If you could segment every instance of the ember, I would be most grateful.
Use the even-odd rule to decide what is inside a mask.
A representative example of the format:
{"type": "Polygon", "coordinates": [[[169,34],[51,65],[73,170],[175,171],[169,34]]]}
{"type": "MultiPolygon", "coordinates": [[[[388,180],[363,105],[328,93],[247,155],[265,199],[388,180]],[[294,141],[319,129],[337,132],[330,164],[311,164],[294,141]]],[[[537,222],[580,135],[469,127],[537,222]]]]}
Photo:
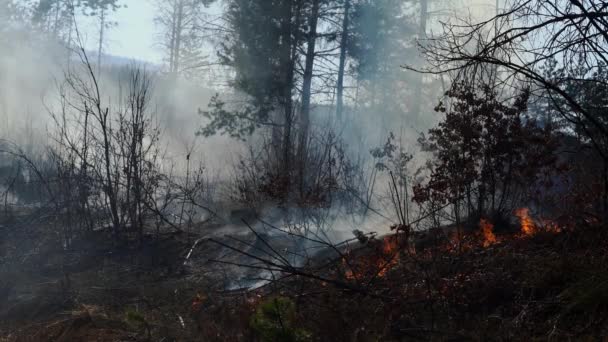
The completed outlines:
{"type": "Polygon", "coordinates": [[[551,220],[545,219],[541,221],[541,222],[543,229],[548,232],[559,233],[562,231],[561,227],[555,222],[551,220]]]}

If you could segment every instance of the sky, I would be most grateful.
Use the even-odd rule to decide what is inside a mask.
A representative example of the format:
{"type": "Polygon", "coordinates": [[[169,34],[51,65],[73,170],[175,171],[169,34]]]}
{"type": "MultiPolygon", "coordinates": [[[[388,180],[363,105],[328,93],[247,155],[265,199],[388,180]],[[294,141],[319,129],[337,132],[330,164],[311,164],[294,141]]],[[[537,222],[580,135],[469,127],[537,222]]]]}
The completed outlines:
{"type": "MultiPolygon", "coordinates": [[[[154,20],[155,7],[154,0],[119,0],[119,4],[127,5],[126,9],[122,7],[112,14],[111,20],[115,21],[118,25],[110,30],[104,49],[105,53],[144,61],[156,64],[162,63],[162,53],[157,40],[159,30],[155,27],[154,20]]],[[[478,15],[482,12],[494,12],[495,0],[459,0],[465,4],[466,12],[473,12],[474,15],[478,15]]],[[[93,51],[97,50],[97,38],[98,22],[90,19],[80,19],[87,34],[86,44],[93,51]]],[[[219,8],[212,6],[208,11],[219,12],[219,8]]]]}
{"type": "Polygon", "coordinates": [[[115,19],[118,23],[118,27],[112,30],[109,39],[109,49],[111,54],[150,61],[159,63],[161,59],[160,49],[156,43],[157,31],[154,24],[154,7],[152,2],[148,0],[129,0],[129,4],[127,8],[123,8],[115,13],[115,19]]]}
{"type": "MultiPolygon", "coordinates": [[[[110,29],[107,36],[104,52],[108,54],[140,60],[152,63],[161,63],[162,57],[162,53],[157,41],[158,31],[155,26],[154,21],[154,16],[155,8],[152,0],[121,0],[119,4],[126,4],[127,8],[121,8],[111,15],[110,19],[116,22],[117,26],[110,29]]],[[[79,22],[83,25],[86,32],[86,45],[92,50],[97,50],[96,43],[98,26],[98,22],[93,20],[80,18],[79,22]]]]}

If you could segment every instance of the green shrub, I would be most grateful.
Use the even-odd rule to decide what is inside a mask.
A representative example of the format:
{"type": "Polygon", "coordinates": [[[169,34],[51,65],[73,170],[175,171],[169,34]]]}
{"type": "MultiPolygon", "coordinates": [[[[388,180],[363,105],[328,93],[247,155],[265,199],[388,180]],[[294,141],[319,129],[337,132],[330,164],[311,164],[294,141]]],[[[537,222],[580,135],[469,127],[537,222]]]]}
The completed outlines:
{"type": "Polygon", "coordinates": [[[259,304],[254,315],[251,317],[250,325],[257,335],[260,341],[269,342],[294,342],[307,341],[311,339],[310,333],[304,330],[295,327],[295,305],[290,299],[282,297],[274,297],[266,300],[259,304]]]}
{"type": "Polygon", "coordinates": [[[131,308],[128,308],[125,313],[125,320],[128,324],[134,328],[139,330],[141,329],[145,331],[148,337],[148,341],[150,339],[151,335],[150,325],[144,316],[139,312],[131,308]]]}

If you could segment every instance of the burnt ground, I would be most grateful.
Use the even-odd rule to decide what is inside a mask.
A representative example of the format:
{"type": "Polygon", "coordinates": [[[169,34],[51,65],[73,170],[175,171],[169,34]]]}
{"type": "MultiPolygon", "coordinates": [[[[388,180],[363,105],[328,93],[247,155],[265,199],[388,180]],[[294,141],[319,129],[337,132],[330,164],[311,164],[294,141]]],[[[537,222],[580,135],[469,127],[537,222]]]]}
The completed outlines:
{"type": "MultiPolygon", "coordinates": [[[[341,341],[461,341],[600,340],[608,336],[608,286],[607,233],[604,227],[587,226],[555,233],[541,233],[528,237],[510,233],[499,236],[497,243],[484,247],[476,233],[464,238],[459,248],[443,240],[433,246],[426,245],[416,250],[400,250],[384,272],[373,268],[385,255],[382,239],[373,240],[347,254],[351,268],[340,258],[330,258],[332,262],[317,261],[299,269],[318,278],[299,275],[285,276],[261,287],[247,291],[240,288],[257,284],[261,272],[209,261],[215,259],[233,263],[245,263],[247,259],[216,244],[200,239],[185,266],[184,261],[196,239],[210,236],[226,243],[236,242],[218,233],[218,226],[201,227],[198,235],[174,234],[148,235],[136,249],[116,246],[106,232],[94,232],[73,243],[77,247],[65,252],[43,225],[31,225],[22,229],[3,232],[0,272],[0,341],[267,341],[268,324],[262,330],[251,321],[270,300],[282,298],[294,304],[287,329],[298,332],[282,340],[341,341]]],[[[291,240],[281,237],[270,237],[278,251],[290,248],[291,240]]],[[[243,233],[237,237],[255,247],[258,241],[254,235],[243,233]]]]}
{"type": "MultiPolygon", "coordinates": [[[[199,335],[196,317],[192,311],[192,300],[203,293],[208,297],[228,299],[244,295],[240,288],[254,285],[259,282],[255,275],[235,266],[209,261],[209,259],[229,261],[235,263],[241,263],[243,256],[203,239],[213,237],[219,241],[226,241],[225,233],[229,233],[252,245],[256,245],[256,237],[245,227],[233,227],[226,230],[224,226],[212,225],[193,228],[198,234],[150,232],[141,242],[135,240],[116,243],[107,231],[93,231],[72,242],[72,247],[66,251],[55,234],[49,234],[53,228],[38,221],[26,224],[4,225],[0,245],[0,341],[82,341],[197,340],[199,335]]],[[[279,247],[287,242],[276,239],[279,247]]]]}
{"type": "MultiPolygon", "coordinates": [[[[460,247],[443,244],[409,253],[401,253],[399,262],[382,277],[361,273],[357,279],[346,279],[350,284],[354,284],[367,291],[367,294],[309,281],[295,282],[277,285],[272,295],[280,295],[297,302],[300,327],[308,331],[319,340],[362,341],[534,341],[538,340],[561,341],[573,340],[605,341],[608,336],[608,236],[604,227],[581,227],[557,233],[540,232],[532,236],[513,234],[498,236],[498,243],[484,247],[477,234],[466,236],[460,247]]],[[[354,251],[353,260],[373,260],[374,248],[362,249],[354,251]]]]}

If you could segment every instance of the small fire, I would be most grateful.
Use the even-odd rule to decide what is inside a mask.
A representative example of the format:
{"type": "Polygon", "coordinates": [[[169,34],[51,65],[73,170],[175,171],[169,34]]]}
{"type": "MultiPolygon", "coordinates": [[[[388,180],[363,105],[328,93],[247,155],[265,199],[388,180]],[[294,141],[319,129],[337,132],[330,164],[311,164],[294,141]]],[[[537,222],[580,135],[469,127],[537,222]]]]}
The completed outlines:
{"type": "Polygon", "coordinates": [[[344,269],[344,275],[346,278],[347,279],[351,280],[355,279],[355,275],[345,258],[344,256],[341,261],[342,261],[342,265],[344,269]]]}
{"type": "Polygon", "coordinates": [[[362,279],[375,276],[380,277],[385,277],[389,271],[399,263],[400,247],[397,236],[390,236],[380,240],[376,240],[377,244],[373,252],[362,255],[350,255],[348,263],[345,257],[341,259],[345,278],[351,280],[358,279],[362,279]]]}
{"type": "Polygon", "coordinates": [[[345,275],[346,279],[352,280],[356,279],[356,275],[354,273],[351,269],[346,269],[345,271],[345,275]]]}
{"type": "Polygon", "coordinates": [[[388,271],[398,264],[399,260],[400,252],[399,239],[398,235],[395,235],[384,238],[382,249],[382,253],[383,255],[377,263],[377,267],[379,271],[377,276],[384,277],[388,271]]]}
{"type": "Polygon", "coordinates": [[[516,216],[520,219],[521,229],[523,234],[529,236],[534,235],[536,231],[536,228],[534,223],[532,219],[529,214],[529,209],[527,208],[520,208],[515,211],[515,216],[516,216]]]}
{"type": "Polygon", "coordinates": [[[383,243],[382,248],[383,254],[384,254],[388,256],[394,253],[399,253],[399,245],[397,240],[397,236],[390,236],[383,239],[383,243]]]}
{"type": "Polygon", "coordinates": [[[486,247],[496,243],[497,241],[496,237],[493,232],[494,225],[489,221],[483,218],[480,221],[479,225],[484,238],[483,246],[486,247]]]}

